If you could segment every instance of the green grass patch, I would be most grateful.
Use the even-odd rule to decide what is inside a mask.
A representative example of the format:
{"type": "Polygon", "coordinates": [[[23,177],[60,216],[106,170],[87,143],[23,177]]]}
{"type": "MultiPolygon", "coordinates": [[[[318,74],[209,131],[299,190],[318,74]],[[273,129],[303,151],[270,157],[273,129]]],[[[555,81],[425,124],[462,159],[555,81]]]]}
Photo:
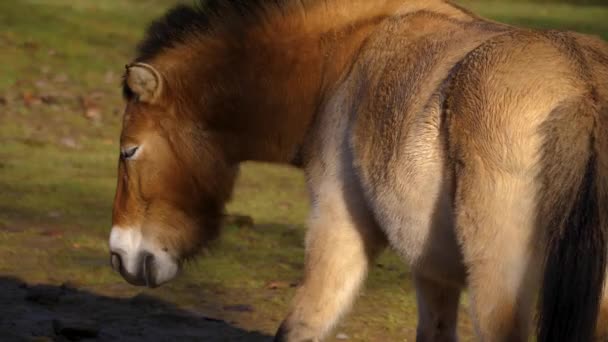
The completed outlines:
{"type": "Polygon", "coordinates": [[[580,6],[572,4],[560,3],[550,4],[541,4],[534,2],[523,2],[464,0],[459,1],[459,3],[481,15],[491,18],[498,21],[520,26],[542,29],[550,29],[571,30],[600,36],[608,40],[608,6],[601,6],[597,5],[589,6],[580,6]]]}

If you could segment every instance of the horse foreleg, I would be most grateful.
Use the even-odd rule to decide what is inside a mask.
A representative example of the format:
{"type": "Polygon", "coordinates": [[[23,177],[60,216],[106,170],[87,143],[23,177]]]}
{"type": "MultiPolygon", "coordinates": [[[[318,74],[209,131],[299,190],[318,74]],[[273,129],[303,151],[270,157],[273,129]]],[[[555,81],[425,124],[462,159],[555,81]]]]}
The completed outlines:
{"type": "Polygon", "coordinates": [[[353,202],[355,197],[339,188],[334,191],[325,191],[312,209],[306,243],[305,275],[303,283],[297,292],[289,313],[279,329],[275,341],[299,342],[304,341],[320,341],[328,334],[339,319],[349,308],[366,276],[369,263],[386,244],[385,239],[362,206],[353,202]]]}

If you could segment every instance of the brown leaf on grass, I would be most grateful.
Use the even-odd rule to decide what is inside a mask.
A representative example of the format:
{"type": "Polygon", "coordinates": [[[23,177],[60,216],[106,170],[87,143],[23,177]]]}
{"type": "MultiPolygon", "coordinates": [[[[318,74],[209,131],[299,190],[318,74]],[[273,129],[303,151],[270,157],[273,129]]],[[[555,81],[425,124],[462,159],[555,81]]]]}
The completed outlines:
{"type": "Polygon", "coordinates": [[[99,107],[89,107],[85,109],[85,118],[86,116],[89,120],[97,122],[100,121],[101,117],[101,111],[99,107]]]}
{"type": "Polygon", "coordinates": [[[2,106],[7,105],[8,101],[7,101],[6,97],[2,96],[0,96],[0,106],[2,106]]]}
{"type": "Polygon", "coordinates": [[[283,281],[270,281],[266,286],[267,289],[275,290],[278,289],[283,289],[296,286],[295,285],[295,284],[283,281]]]}
{"type": "Polygon", "coordinates": [[[41,103],[41,101],[33,92],[29,91],[23,91],[21,94],[21,98],[25,106],[29,107],[33,105],[36,105],[41,103]]]}
{"type": "Polygon", "coordinates": [[[86,97],[81,97],[80,100],[83,111],[84,116],[91,121],[98,123],[101,119],[101,110],[100,108],[92,96],[88,96],[86,97]]]}
{"type": "Polygon", "coordinates": [[[25,41],[27,42],[22,43],[22,47],[27,50],[34,51],[39,49],[40,45],[35,42],[29,41],[25,41]]]}

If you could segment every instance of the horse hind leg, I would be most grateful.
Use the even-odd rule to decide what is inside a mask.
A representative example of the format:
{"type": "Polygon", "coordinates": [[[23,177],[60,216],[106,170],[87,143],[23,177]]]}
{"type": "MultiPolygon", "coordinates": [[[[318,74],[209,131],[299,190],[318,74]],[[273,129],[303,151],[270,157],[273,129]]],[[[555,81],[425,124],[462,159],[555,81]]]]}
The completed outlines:
{"type": "Polygon", "coordinates": [[[534,297],[540,258],[534,243],[535,222],[534,203],[535,197],[534,178],[518,171],[514,173],[491,170],[478,159],[470,159],[458,173],[456,200],[456,231],[462,246],[465,264],[468,270],[468,281],[473,319],[477,334],[481,341],[495,342],[506,341],[527,341],[531,319],[530,315],[535,304],[534,297]]]}
{"type": "Polygon", "coordinates": [[[456,332],[459,301],[461,291],[460,287],[440,282],[426,277],[418,272],[413,276],[416,290],[418,313],[417,342],[453,342],[457,341],[457,337],[456,332]]]}

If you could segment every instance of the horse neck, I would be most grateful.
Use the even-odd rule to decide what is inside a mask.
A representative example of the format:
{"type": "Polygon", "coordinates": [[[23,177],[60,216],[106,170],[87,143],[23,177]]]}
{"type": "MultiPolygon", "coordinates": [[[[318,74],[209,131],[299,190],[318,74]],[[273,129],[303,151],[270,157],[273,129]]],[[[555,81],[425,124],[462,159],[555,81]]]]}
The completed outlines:
{"type": "Polygon", "coordinates": [[[403,10],[412,11],[429,2],[412,0],[405,7],[402,0],[388,0],[373,2],[367,1],[335,1],[336,8],[317,7],[309,9],[305,14],[295,11],[287,15],[283,13],[267,20],[263,25],[239,32],[238,39],[228,36],[227,41],[233,39],[237,42],[226,47],[224,59],[231,61],[223,66],[227,69],[221,74],[230,74],[234,76],[227,88],[237,88],[228,99],[233,109],[224,126],[231,133],[226,145],[231,145],[238,161],[257,161],[283,163],[291,163],[298,157],[300,148],[305,142],[308,130],[326,96],[333,90],[352,64],[358,50],[365,40],[382,20],[396,13],[403,14],[403,10]]]}
{"type": "MultiPolygon", "coordinates": [[[[252,91],[243,98],[242,107],[248,119],[243,131],[237,136],[241,141],[242,160],[299,164],[300,149],[305,143],[308,131],[316,117],[323,102],[349,70],[355,58],[356,52],[380,20],[380,15],[370,17],[355,18],[335,28],[321,29],[317,32],[302,27],[286,28],[286,32],[275,31],[270,35],[252,33],[242,53],[244,63],[242,73],[245,78],[244,86],[252,91]],[[288,29],[305,30],[304,33],[292,33],[288,29]]],[[[309,17],[309,21],[315,20],[309,17]]]]}

